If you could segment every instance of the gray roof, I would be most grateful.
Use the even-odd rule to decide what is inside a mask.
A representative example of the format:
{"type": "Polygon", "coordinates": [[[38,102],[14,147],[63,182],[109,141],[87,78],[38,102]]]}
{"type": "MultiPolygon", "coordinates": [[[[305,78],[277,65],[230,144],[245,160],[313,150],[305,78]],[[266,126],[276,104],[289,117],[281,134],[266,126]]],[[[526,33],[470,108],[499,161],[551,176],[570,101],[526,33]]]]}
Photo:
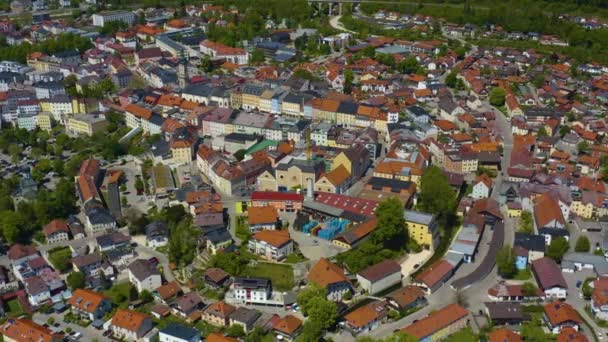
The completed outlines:
{"type": "Polygon", "coordinates": [[[150,263],[142,259],[137,259],[131,263],[128,267],[130,272],[132,273],[134,277],[140,281],[142,281],[152,276],[156,275],[160,276],[159,272],[156,268],[152,267],[150,263]]]}
{"type": "Polygon", "coordinates": [[[404,217],[406,221],[409,221],[420,224],[427,225],[431,224],[434,220],[434,215],[426,213],[409,210],[405,210],[404,213],[404,217]]]}
{"type": "Polygon", "coordinates": [[[200,332],[197,330],[189,327],[174,323],[170,323],[169,325],[160,331],[160,333],[174,337],[178,339],[190,341],[196,338],[197,340],[200,339],[200,332]]]}
{"type": "Polygon", "coordinates": [[[604,256],[595,255],[587,253],[571,252],[566,253],[562,259],[562,268],[573,268],[574,264],[592,265],[594,269],[598,276],[608,275],[608,262],[604,256]]]}
{"type": "Polygon", "coordinates": [[[251,309],[243,307],[238,307],[235,311],[230,314],[229,318],[234,321],[242,323],[249,327],[253,325],[257,321],[261,315],[261,313],[255,309],[251,309]]]}

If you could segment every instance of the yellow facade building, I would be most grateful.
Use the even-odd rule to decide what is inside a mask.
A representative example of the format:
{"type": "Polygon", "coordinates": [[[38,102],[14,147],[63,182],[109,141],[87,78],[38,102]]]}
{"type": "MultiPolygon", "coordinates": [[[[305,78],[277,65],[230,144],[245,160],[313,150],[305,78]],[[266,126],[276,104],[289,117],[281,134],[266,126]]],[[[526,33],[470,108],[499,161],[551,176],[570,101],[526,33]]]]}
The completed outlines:
{"type": "Polygon", "coordinates": [[[409,238],[418,243],[419,245],[433,248],[436,247],[439,237],[439,230],[435,215],[416,211],[406,210],[404,216],[408,232],[409,238]]]}

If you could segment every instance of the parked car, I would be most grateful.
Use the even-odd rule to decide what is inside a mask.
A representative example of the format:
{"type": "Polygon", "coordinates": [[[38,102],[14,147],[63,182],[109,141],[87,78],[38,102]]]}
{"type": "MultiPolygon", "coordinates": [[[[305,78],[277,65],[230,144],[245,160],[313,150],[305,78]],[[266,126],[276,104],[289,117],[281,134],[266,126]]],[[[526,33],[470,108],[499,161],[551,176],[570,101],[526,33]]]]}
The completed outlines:
{"type": "Polygon", "coordinates": [[[581,284],[582,286],[582,281],[580,280],[579,279],[576,283],[576,288],[580,288],[581,284]]]}

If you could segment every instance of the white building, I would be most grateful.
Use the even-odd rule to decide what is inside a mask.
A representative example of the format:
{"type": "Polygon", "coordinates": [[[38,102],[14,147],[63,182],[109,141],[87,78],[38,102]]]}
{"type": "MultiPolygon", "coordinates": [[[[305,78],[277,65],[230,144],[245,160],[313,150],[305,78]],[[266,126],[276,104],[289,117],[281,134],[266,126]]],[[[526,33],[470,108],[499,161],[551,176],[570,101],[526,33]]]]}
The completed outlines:
{"type": "Polygon", "coordinates": [[[487,175],[483,174],[478,177],[473,184],[472,190],[471,197],[475,199],[481,199],[489,197],[492,189],[492,181],[487,175]]]}
{"type": "Polygon", "coordinates": [[[237,301],[248,304],[264,304],[272,298],[272,286],[269,279],[261,278],[240,278],[236,277],[231,287],[234,297],[237,301]]]}
{"type": "Polygon", "coordinates": [[[145,290],[152,292],[162,285],[160,272],[145,260],[139,259],[131,263],[128,268],[129,281],[137,288],[138,292],[145,290]]]}
{"type": "Polygon", "coordinates": [[[260,255],[266,259],[278,261],[283,259],[294,252],[293,243],[287,230],[263,230],[253,235],[253,236],[248,243],[248,247],[251,252],[255,254],[260,255]]]}
{"type": "Polygon", "coordinates": [[[133,12],[125,11],[107,11],[94,14],[92,17],[93,24],[94,26],[103,27],[106,23],[118,21],[121,21],[125,23],[130,26],[135,22],[135,15],[133,12]]]}
{"type": "Polygon", "coordinates": [[[179,324],[171,323],[166,327],[159,331],[159,342],[197,342],[201,341],[201,334],[198,330],[187,327],[179,324]]]}
{"type": "Polygon", "coordinates": [[[227,46],[223,44],[214,42],[209,40],[205,40],[200,43],[200,49],[201,53],[208,55],[213,58],[217,58],[218,59],[222,58],[229,62],[240,65],[248,64],[249,55],[247,51],[241,48],[235,48],[227,46]]]}
{"type": "Polygon", "coordinates": [[[357,280],[362,289],[366,291],[368,294],[373,295],[381,292],[395,285],[400,284],[402,279],[401,265],[392,260],[386,260],[369,267],[363,270],[357,274],[357,280]]]}

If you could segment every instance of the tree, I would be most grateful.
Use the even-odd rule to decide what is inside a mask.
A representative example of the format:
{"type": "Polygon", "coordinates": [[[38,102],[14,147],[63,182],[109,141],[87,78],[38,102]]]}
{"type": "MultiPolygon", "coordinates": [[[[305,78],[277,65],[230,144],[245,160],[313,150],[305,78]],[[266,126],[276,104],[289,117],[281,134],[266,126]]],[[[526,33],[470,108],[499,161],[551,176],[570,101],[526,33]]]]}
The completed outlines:
{"type": "Polygon", "coordinates": [[[314,284],[311,284],[301,291],[297,293],[296,301],[298,305],[299,305],[301,309],[303,314],[307,316],[310,305],[313,298],[320,297],[326,297],[326,290],[314,284]]]}
{"type": "Polygon", "coordinates": [[[49,260],[55,269],[56,269],[60,272],[64,272],[71,268],[71,263],[70,261],[72,257],[71,250],[66,247],[60,247],[53,249],[48,252],[49,260]]]}
{"type": "Polygon", "coordinates": [[[255,48],[252,52],[250,57],[249,59],[249,63],[252,65],[258,65],[264,62],[265,61],[265,57],[264,53],[261,49],[257,48],[255,48]]]}
{"type": "Polygon", "coordinates": [[[589,239],[586,236],[582,235],[583,236],[579,236],[576,242],[575,247],[575,252],[589,252],[591,247],[589,239]]]}
{"type": "Polygon", "coordinates": [[[197,249],[197,244],[200,232],[192,226],[191,222],[186,220],[179,223],[171,229],[168,247],[168,255],[170,261],[182,267],[190,264],[196,255],[197,249]]]}
{"type": "Polygon", "coordinates": [[[589,152],[590,148],[589,144],[584,140],[577,144],[577,150],[579,155],[581,154],[585,154],[589,152]]]}
{"type": "Polygon", "coordinates": [[[457,77],[458,73],[454,70],[452,70],[446,77],[445,82],[446,86],[450,88],[454,88],[456,87],[458,78],[457,77]]]}
{"type": "Polygon", "coordinates": [[[392,197],[381,202],[376,209],[377,225],[378,228],[372,232],[371,239],[374,243],[393,250],[402,250],[406,245],[408,236],[405,226],[405,222],[403,214],[403,204],[397,197],[392,197]]]}
{"type": "Polygon", "coordinates": [[[405,59],[400,62],[397,66],[397,69],[400,73],[405,74],[410,74],[415,72],[418,68],[418,62],[414,56],[410,55],[405,59]]]}
{"type": "Polygon", "coordinates": [[[505,101],[506,93],[504,89],[500,87],[493,87],[489,95],[489,101],[493,106],[500,107],[504,105],[505,101]]]}
{"type": "Polygon", "coordinates": [[[344,93],[346,94],[350,94],[352,91],[354,79],[354,76],[352,70],[348,69],[344,71],[344,80],[345,78],[344,87],[344,93]]]}
{"type": "Polygon", "coordinates": [[[533,234],[534,232],[532,215],[530,211],[524,210],[521,214],[519,222],[520,221],[519,231],[524,233],[533,234]]]}
{"type": "Polygon", "coordinates": [[[141,192],[143,192],[145,188],[144,183],[141,178],[142,177],[136,177],[135,184],[135,188],[138,193],[141,192]]]}
{"type": "Polygon", "coordinates": [[[318,322],[322,329],[326,329],[334,325],[338,317],[338,312],[336,303],[327,299],[324,294],[322,297],[320,296],[313,297],[308,303],[309,308],[308,311],[308,315],[310,320],[318,322]]]}
{"type": "Polygon", "coordinates": [[[245,336],[245,332],[242,325],[238,324],[234,324],[227,328],[225,332],[227,336],[237,338],[241,338],[245,336]]]}
{"type": "Polygon", "coordinates": [[[237,151],[233,154],[233,155],[237,161],[242,161],[244,158],[246,151],[245,149],[241,149],[237,151]]]}
{"type": "Polygon", "coordinates": [[[560,127],[559,133],[561,137],[563,137],[571,131],[569,126],[565,125],[564,125],[560,127]]]}
{"type": "Polygon", "coordinates": [[[545,137],[549,135],[547,131],[545,126],[544,126],[540,127],[540,128],[537,133],[537,137],[545,137]]]}
{"type": "Polygon", "coordinates": [[[546,256],[547,256],[553,259],[557,262],[560,262],[563,256],[569,249],[569,244],[565,237],[558,237],[553,239],[547,249],[546,256]]]}
{"type": "Polygon", "coordinates": [[[496,262],[498,270],[499,275],[505,278],[510,278],[514,276],[517,271],[515,266],[516,258],[513,249],[510,245],[504,245],[499,251],[496,257],[496,262]]]}
{"type": "Polygon", "coordinates": [[[209,55],[204,55],[203,58],[201,58],[199,66],[199,69],[203,72],[208,73],[212,71],[213,69],[213,65],[209,55]]]}
{"type": "Polygon", "coordinates": [[[421,178],[421,184],[418,205],[421,210],[432,214],[436,214],[445,219],[453,210],[455,206],[456,195],[442,171],[436,166],[432,166],[427,168],[421,178]]]}
{"type": "Polygon", "coordinates": [[[80,272],[72,272],[68,275],[67,279],[67,283],[69,287],[73,290],[79,288],[84,288],[85,284],[85,277],[84,273],[80,272]]]}
{"type": "Polygon", "coordinates": [[[151,293],[147,290],[143,290],[139,295],[138,298],[144,302],[145,303],[151,302],[153,299],[153,297],[151,293]]]}
{"type": "Polygon", "coordinates": [[[526,282],[522,284],[522,293],[524,296],[531,297],[537,296],[538,292],[538,288],[532,283],[530,282],[526,282]]]}

